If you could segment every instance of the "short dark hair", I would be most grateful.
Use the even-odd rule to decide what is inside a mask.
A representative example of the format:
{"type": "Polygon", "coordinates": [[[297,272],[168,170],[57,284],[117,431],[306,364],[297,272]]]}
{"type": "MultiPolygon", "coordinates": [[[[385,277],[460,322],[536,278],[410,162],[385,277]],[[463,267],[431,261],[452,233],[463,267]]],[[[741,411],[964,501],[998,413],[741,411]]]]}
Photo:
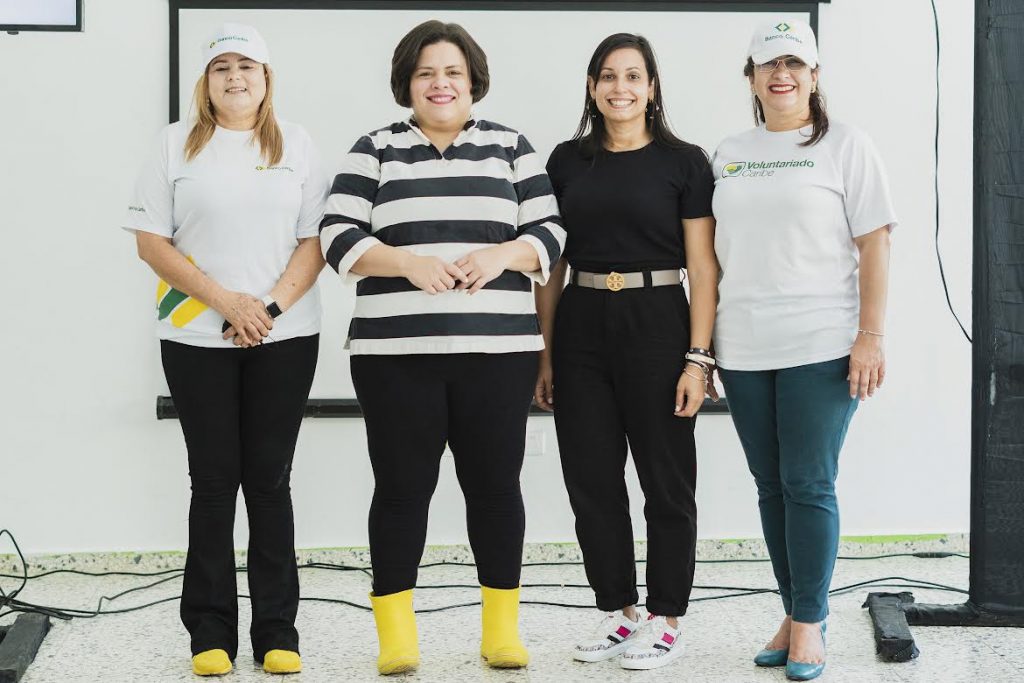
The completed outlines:
{"type": "Polygon", "coordinates": [[[487,94],[489,87],[489,75],[486,54],[463,27],[455,23],[445,23],[435,20],[429,20],[415,27],[404,36],[397,45],[392,58],[391,87],[396,103],[403,107],[412,107],[409,93],[412,76],[423,48],[441,42],[448,42],[459,48],[466,59],[471,83],[471,93],[474,103],[480,101],[487,94]]]}

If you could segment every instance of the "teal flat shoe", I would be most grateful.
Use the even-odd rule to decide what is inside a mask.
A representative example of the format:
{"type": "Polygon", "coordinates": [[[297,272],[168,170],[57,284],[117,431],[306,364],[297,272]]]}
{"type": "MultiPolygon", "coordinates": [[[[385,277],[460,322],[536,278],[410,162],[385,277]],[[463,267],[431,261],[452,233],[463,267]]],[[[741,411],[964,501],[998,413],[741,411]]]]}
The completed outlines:
{"type": "Polygon", "coordinates": [[[784,667],[786,662],[790,659],[790,650],[786,649],[782,650],[770,650],[766,648],[757,653],[754,658],[754,664],[760,667],[784,667]]]}
{"type": "MultiPolygon", "coordinates": [[[[789,680],[806,681],[815,679],[821,675],[825,668],[825,662],[815,663],[795,662],[787,659],[786,666],[786,675],[789,680]]],[[[823,648],[826,643],[825,635],[826,631],[826,624],[823,620],[821,624],[821,633],[823,648]]]]}
{"type": "Polygon", "coordinates": [[[789,650],[788,649],[762,649],[754,658],[754,663],[760,667],[779,667],[787,664],[789,650]]]}

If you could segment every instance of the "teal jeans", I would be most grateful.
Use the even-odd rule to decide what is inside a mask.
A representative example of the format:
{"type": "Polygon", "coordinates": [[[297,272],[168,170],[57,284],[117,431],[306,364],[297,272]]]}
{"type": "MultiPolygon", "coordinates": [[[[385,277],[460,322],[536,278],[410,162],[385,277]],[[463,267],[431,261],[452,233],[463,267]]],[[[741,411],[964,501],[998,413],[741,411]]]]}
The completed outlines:
{"type": "Polygon", "coordinates": [[[785,611],[794,621],[812,623],[824,620],[828,613],[827,598],[839,543],[839,515],[834,485],[838,469],[838,457],[858,400],[850,398],[848,378],[849,356],[835,360],[778,370],[756,371],[720,371],[730,411],[758,489],[762,528],[785,611]]]}

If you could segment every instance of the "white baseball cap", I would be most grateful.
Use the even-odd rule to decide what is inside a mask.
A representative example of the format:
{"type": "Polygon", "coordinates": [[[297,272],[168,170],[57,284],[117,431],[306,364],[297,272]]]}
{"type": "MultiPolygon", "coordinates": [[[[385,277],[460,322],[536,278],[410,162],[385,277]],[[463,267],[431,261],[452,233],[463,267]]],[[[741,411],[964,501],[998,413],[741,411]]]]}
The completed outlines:
{"type": "Polygon", "coordinates": [[[237,53],[262,64],[268,63],[269,55],[266,43],[263,38],[255,28],[247,25],[229,22],[221,25],[202,45],[204,67],[209,64],[214,58],[227,53],[237,53]]]}
{"type": "Polygon", "coordinates": [[[761,26],[753,34],[747,54],[755,64],[760,65],[785,55],[791,55],[799,58],[813,68],[818,67],[818,53],[814,33],[807,23],[794,19],[775,22],[761,26]]]}

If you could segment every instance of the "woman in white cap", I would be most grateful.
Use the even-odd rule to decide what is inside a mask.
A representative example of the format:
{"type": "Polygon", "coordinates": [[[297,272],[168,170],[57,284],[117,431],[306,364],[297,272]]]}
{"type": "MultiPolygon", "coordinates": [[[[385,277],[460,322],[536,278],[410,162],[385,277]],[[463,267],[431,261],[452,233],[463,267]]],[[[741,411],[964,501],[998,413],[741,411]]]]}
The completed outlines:
{"type": "Polygon", "coordinates": [[[809,26],[796,20],[774,22],[754,32],[744,72],[753,96],[756,127],[722,141],[713,160],[716,183],[713,205],[717,225],[715,246],[722,273],[714,338],[717,360],[733,419],[758,489],[762,526],[786,615],[777,633],[754,660],[760,666],[784,666],[790,679],[807,680],[817,677],[825,667],[825,626],[828,592],[839,541],[839,517],[834,486],[840,449],[858,401],[873,395],[885,378],[883,342],[891,231],[897,223],[880,155],[866,135],[854,127],[829,120],[819,85],[819,66],[815,38],[809,26]]]}
{"type": "Polygon", "coordinates": [[[191,639],[193,671],[203,676],[229,673],[238,645],[233,529],[236,496],[241,485],[249,521],[248,579],[252,608],[251,640],[255,660],[271,673],[289,673],[301,670],[295,621],[299,599],[289,481],[294,447],[317,361],[321,308],[315,282],[323,264],[317,232],[329,183],[319,169],[311,139],[302,127],[275,119],[272,103],[274,78],[264,41],[255,28],[227,23],[203,44],[203,71],[194,90],[195,121],[174,123],[164,129],[143,168],[123,226],[136,234],[139,255],[160,277],[157,293],[157,328],[165,374],[186,441],[192,492],[189,520],[189,542],[180,612],[191,639]]]}

